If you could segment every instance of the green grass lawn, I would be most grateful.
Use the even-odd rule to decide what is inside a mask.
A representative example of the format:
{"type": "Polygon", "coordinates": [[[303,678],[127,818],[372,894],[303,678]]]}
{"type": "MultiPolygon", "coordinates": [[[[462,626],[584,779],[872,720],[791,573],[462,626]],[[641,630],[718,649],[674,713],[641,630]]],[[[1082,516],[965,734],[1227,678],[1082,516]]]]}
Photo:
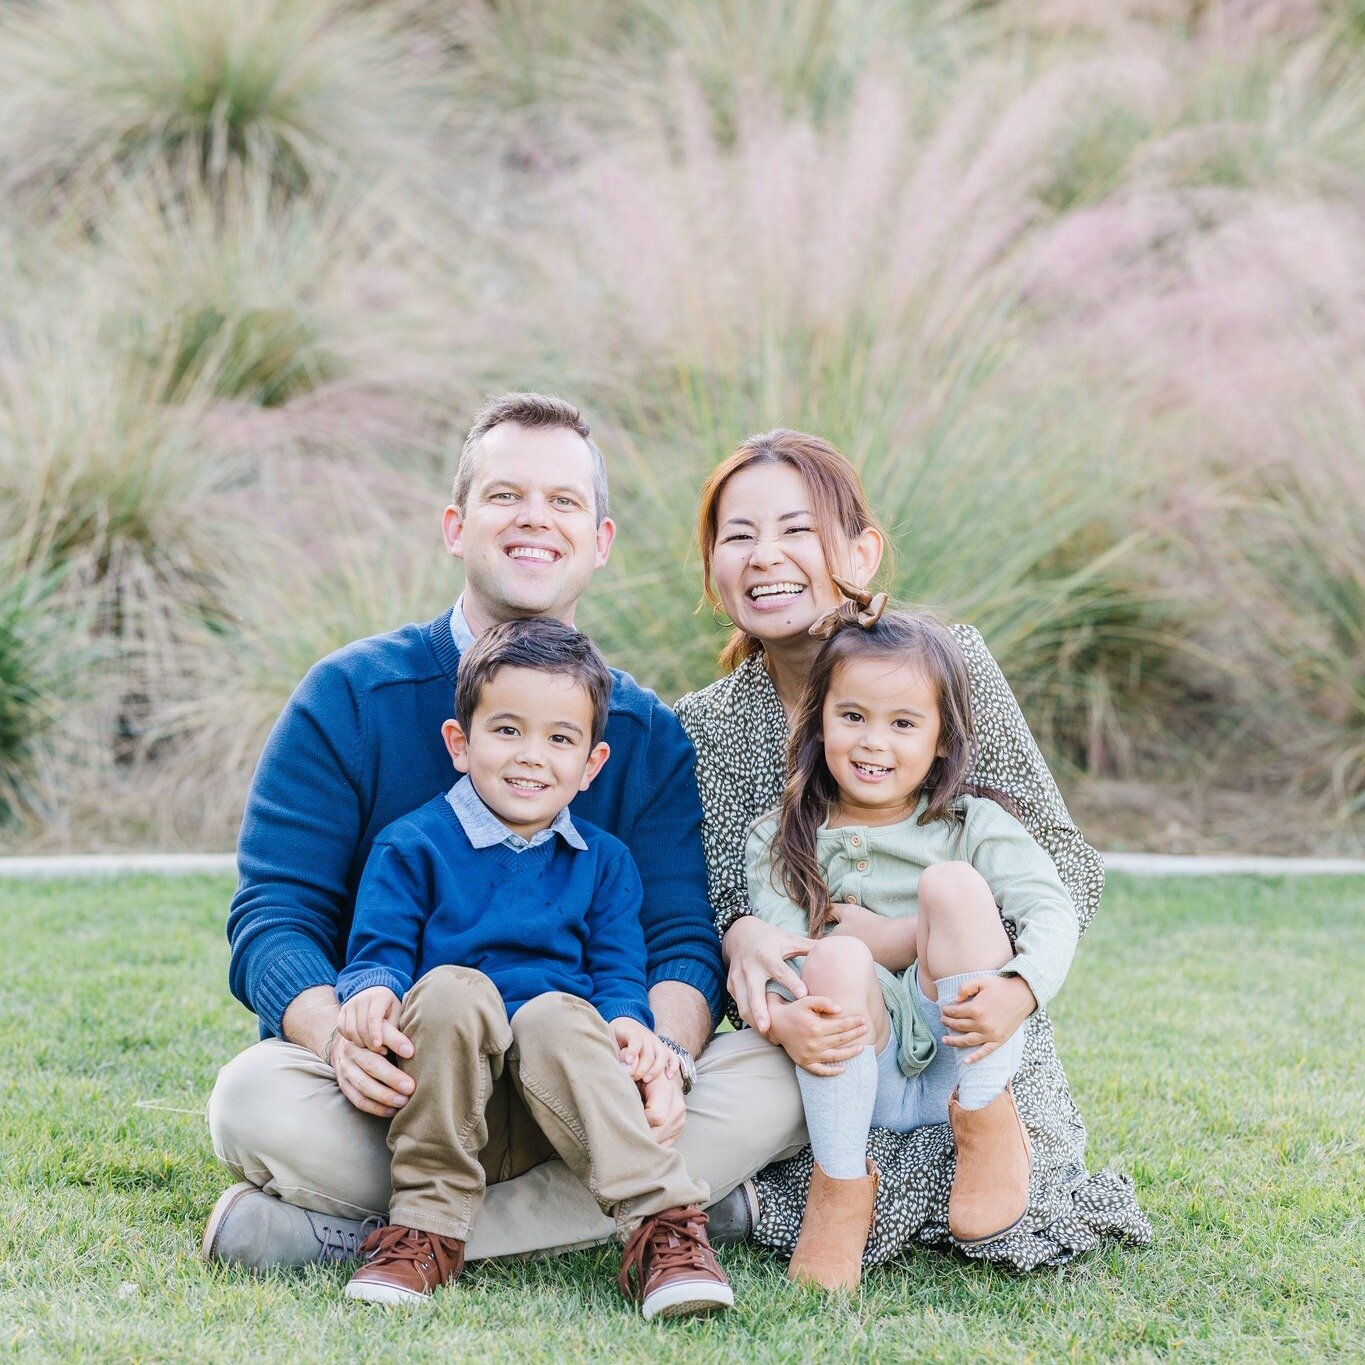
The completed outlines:
{"type": "Polygon", "coordinates": [[[230,886],[217,879],[0,884],[0,1032],[7,1056],[0,1087],[0,1352],[28,1358],[173,1359],[818,1359],[1361,1358],[1365,1341],[1365,1179],[1361,1159],[1365,1114],[1365,879],[1140,881],[1115,878],[1054,1012],[1060,1049],[1091,1133],[1091,1165],[1114,1163],[1132,1174],[1157,1236],[1150,1250],[1111,1247],[1066,1269],[1020,1278],[928,1251],[871,1274],[857,1299],[833,1304],[786,1284],[781,1263],[747,1247],[724,1255],[739,1297],[736,1310],[718,1320],[646,1326],[616,1297],[614,1250],[473,1269],[426,1312],[405,1315],[343,1303],[341,1269],[254,1279],[197,1261],[201,1224],[223,1185],[200,1114],[218,1063],[255,1039],[254,1021],[227,996],[222,921],[230,886]]]}

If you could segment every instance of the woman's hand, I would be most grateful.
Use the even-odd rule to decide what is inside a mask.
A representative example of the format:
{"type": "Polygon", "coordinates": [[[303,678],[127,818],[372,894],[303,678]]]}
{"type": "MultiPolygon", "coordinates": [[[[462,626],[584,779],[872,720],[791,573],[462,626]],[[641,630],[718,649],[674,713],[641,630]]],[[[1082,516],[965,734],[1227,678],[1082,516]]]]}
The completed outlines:
{"type": "Polygon", "coordinates": [[[765,1037],[769,1036],[771,1020],[767,999],[767,985],[770,980],[778,982],[799,1000],[807,992],[798,974],[789,966],[788,959],[809,953],[813,943],[812,939],[780,929],[750,914],[734,921],[723,937],[723,951],[728,967],[727,988],[745,1022],[765,1037]]]}
{"type": "Polygon", "coordinates": [[[1029,985],[1021,976],[981,976],[965,983],[960,989],[956,1001],[941,1003],[941,1016],[944,1023],[952,1032],[942,1040],[948,1046],[958,1048],[973,1047],[977,1049],[964,1062],[970,1064],[992,1053],[1018,1029],[1037,1008],[1037,1002],[1029,985]]]}
{"type": "Polygon", "coordinates": [[[833,1076],[842,1073],[843,1063],[856,1055],[873,1040],[868,1022],[862,1015],[845,1015],[841,1006],[826,997],[809,996],[789,1004],[774,996],[771,1006],[773,1016],[770,1038],[781,1046],[796,1065],[816,1076],[833,1076]]]}

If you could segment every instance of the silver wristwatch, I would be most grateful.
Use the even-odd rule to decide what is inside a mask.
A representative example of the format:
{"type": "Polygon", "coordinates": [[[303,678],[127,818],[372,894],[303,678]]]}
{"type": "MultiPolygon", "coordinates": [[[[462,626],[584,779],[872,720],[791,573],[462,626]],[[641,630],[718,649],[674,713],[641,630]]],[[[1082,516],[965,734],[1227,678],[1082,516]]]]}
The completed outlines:
{"type": "Polygon", "coordinates": [[[658,1040],[679,1058],[682,1083],[682,1092],[685,1097],[693,1089],[697,1076],[696,1065],[691,1053],[682,1045],[670,1036],[663,1034],[657,1034],[658,1040]]]}

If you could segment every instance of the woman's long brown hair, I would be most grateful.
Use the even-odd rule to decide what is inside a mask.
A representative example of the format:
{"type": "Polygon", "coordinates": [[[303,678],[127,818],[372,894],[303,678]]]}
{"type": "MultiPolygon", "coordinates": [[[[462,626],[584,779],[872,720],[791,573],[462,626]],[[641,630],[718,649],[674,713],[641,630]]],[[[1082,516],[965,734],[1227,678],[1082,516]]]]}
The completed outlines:
{"type": "MultiPolygon", "coordinates": [[[[698,533],[703,572],[703,601],[715,610],[720,604],[714,587],[712,560],[718,529],[719,498],[733,475],[753,465],[783,463],[802,475],[810,494],[815,525],[830,571],[847,574],[841,548],[870,528],[882,530],[869,505],[857,471],[843,454],[820,436],[782,428],[749,437],[709,475],[699,498],[698,533]]],[[[762,651],[761,642],[736,628],[718,656],[724,671],[732,671],[745,659],[762,651]]],[[[884,537],[886,545],[882,569],[890,569],[890,541],[884,537]]]]}
{"type": "Polygon", "coordinates": [[[788,772],[773,850],[773,867],[790,899],[806,912],[811,937],[821,935],[829,919],[829,891],[816,853],[817,831],[835,809],[839,792],[825,759],[822,709],[836,670],[851,661],[869,657],[893,659],[910,671],[921,671],[934,689],[940,720],[939,745],[945,752],[935,759],[918,793],[929,801],[918,823],[962,818],[956,804],[963,795],[1001,795],[967,780],[975,758],[970,682],[964,655],[949,627],[929,613],[887,612],[871,627],[857,625],[855,606],[845,603],[846,619],[821,648],[812,668],[789,741],[788,772]]]}

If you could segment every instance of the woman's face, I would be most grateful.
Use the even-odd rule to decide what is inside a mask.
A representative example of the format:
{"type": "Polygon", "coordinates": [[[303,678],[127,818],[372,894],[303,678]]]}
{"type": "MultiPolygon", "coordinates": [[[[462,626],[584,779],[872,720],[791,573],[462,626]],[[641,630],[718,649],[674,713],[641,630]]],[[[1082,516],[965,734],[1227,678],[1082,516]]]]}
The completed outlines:
{"type": "MultiPolygon", "coordinates": [[[[801,474],[785,462],[765,462],[746,467],[728,480],[719,497],[712,565],[717,592],[724,610],[737,627],[768,645],[804,636],[818,616],[843,600],[831,577],[807,484],[801,474]]],[[[849,543],[838,528],[827,528],[825,537],[847,562],[834,566],[834,571],[863,585],[871,578],[880,557],[881,539],[874,530],[849,543]]]]}

